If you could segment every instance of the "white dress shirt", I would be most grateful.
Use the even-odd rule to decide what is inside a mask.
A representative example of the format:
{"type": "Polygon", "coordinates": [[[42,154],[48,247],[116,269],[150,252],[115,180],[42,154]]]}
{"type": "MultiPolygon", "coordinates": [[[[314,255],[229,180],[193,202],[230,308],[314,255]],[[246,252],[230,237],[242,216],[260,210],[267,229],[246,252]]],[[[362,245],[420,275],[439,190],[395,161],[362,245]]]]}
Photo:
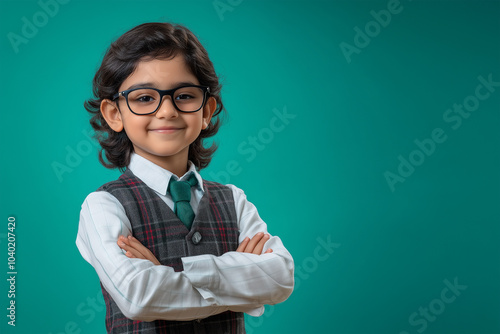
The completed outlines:
{"type": "MultiPolygon", "coordinates": [[[[278,236],[271,236],[265,245],[264,251],[272,247],[273,253],[257,255],[232,251],[219,256],[207,254],[182,258],[184,272],[175,272],[170,266],[156,265],[146,259],[129,259],[117,245],[118,237],[132,235],[130,223],[120,202],[107,191],[89,193],[82,206],[76,244],[83,258],[95,268],[101,282],[117,304],[124,315],[131,319],[148,321],[159,320],[190,320],[203,318],[229,310],[239,312],[245,312],[253,316],[261,316],[264,311],[263,304],[275,304],[286,300],[293,290],[293,260],[278,236]]],[[[129,169],[149,187],[173,210],[173,201],[167,190],[170,178],[177,176],[137,154],[132,154],[129,169]]],[[[227,185],[233,192],[239,232],[239,244],[247,237],[252,237],[259,232],[268,233],[266,223],[260,218],[254,205],[247,200],[243,191],[233,185],[227,185]]],[[[192,187],[191,205],[196,213],[200,199],[204,193],[202,178],[191,162],[190,169],[180,179],[185,180],[193,172],[199,181],[197,187],[192,187]]]]}

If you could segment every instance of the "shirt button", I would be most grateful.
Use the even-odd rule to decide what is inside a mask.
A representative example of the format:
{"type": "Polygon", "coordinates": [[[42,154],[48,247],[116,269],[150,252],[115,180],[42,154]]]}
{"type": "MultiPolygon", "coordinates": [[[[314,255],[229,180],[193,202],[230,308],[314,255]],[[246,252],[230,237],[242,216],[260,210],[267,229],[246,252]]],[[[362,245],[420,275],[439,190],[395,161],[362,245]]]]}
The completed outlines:
{"type": "Polygon", "coordinates": [[[202,237],[200,233],[199,232],[195,232],[192,237],[192,240],[193,244],[197,245],[201,241],[202,237]]]}

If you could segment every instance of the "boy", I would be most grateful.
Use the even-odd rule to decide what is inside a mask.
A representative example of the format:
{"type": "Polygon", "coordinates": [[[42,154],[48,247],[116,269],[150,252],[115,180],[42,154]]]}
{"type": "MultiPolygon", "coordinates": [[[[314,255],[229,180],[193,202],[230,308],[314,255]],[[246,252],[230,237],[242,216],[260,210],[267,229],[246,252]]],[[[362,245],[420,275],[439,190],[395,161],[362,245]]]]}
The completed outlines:
{"type": "Polygon", "coordinates": [[[203,180],[198,171],[209,164],[216,147],[204,148],[203,140],[216,134],[220,125],[218,116],[223,109],[218,78],[206,51],[193,34],[185,27],[163,23],[148,23],[137,26],[123,35],[110,46],[94,79],[94,99],[86,100],[85,107],[92,115],[91,122],[102,148],[98,158],[104,166],[125,171],[118,180],[105,184],[86,198],[82,206],[78,235],[76,243],[84,259],[94,267],[100,279],[107,310],[106,325],[108,333],[245,333],[243,312],[259,317],[264,311],[264,304],[274,304],[287,300],[293,289],[293,259],[278,237],[269,235],[255,208],[238,187],[203,180]]]}

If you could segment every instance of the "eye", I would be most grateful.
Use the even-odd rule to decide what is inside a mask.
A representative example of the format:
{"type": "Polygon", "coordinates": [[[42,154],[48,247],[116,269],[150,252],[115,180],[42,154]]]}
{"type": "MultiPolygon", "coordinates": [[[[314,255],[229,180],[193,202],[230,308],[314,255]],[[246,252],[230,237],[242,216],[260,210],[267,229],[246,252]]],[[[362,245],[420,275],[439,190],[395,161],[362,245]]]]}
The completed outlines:
{"type": "Polygon", "coordinates": [[[190,99],[195,98],[194,96],[186,93],[182,93],[176,96],[176,100],[186,100],[190,99]]]}
{"type": "Polygon", "coordinates": [[[135,101],[140,102],[146,103],[154,101],[154,97],[153,96],[143,95],[145,96],[141,96],[134,99],[135,101]]]}
{"type": "Polygon", "coordinates": [[[146,88],[144,89],[138,89],[130,91],[129,95],[128,96],[129,102],[133,103],[142,104],[149,104],[159,99],[159,95],[157,91],[150,89],[146,88]]]}

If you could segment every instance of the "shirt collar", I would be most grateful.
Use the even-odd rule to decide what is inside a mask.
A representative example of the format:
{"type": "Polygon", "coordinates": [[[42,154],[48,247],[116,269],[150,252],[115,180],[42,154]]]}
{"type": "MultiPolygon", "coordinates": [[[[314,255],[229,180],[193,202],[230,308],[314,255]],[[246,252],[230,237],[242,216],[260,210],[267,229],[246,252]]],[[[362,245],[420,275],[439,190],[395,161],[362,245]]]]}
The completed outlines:
{"type": "Polygon", "coordinates": [[[166,194],[168,185],[172,177],[176,180],[186,180],[190,174],[194,174],[198,181],[198,189],[204,192],[203,181],[202,177],[197,171],[195,165],[190,161],[188,161],[188,171],[180,178],[179,178],[171,172],[161,167],[141,156],[135,153],[132,153],[130,163],[128,167],[132,172],[136,176],[144,182],[149,187],[159,193],[164,195],[166,194]]]}

